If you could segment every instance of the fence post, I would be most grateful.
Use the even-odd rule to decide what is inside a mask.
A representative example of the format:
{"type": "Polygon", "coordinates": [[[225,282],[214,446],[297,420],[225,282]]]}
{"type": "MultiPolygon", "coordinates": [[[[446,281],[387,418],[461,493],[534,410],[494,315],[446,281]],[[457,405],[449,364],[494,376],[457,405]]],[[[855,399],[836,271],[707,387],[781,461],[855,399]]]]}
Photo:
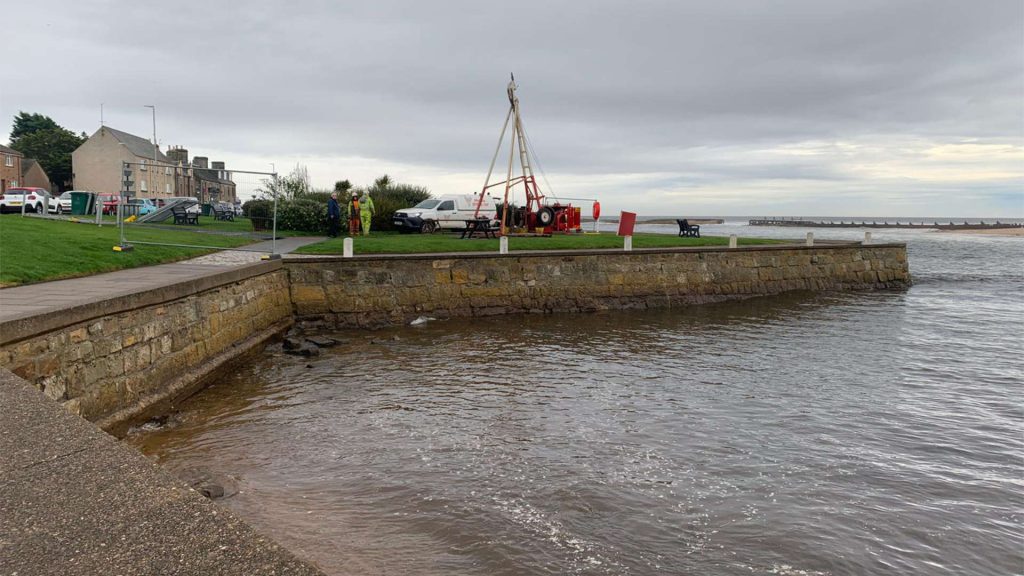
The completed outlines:
{"type": "Polygon", "coordinates": [[[814,233],[812,232],[808,232],[806,236],[806,245],[809,246],[813,246],[814,244],[814,233]]]}
{"type": "Polygon", "coordinates": [[[348,258],[353,257],[353,240],[350,236],[343,239],[343,257],[348,258]]]}
{"type": "Polygon", "coordinates": [[[872,240],[872,235],[871,231],[866,231],[865,234],[863,244],[870,244],[872,240]]]}
{"type": "Polygon", "coordinates": [[[624,239],[624,251],[632,251],[632,236],[625,236],[624,239]]]}
{"type": "Polygon", "coordinates": [[[735,235],[730,235],[729,242],[729,248],[733,249],[737,248],[738,242],[737,236],[735,235]]]}
{"type": "Polygon", "coordinates": [[[508,236],[501,236],[499,240],[499,254],[508,254],[508,236]]]}

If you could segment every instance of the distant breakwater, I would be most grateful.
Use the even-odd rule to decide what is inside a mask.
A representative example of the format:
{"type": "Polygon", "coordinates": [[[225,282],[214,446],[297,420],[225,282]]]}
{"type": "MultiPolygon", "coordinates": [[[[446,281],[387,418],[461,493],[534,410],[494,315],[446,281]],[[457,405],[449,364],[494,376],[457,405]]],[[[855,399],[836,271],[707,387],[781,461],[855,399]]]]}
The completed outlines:
{"type": "Polygon", "coordinates": [[[852,220],[848,222],[843,220],[837,221],[820,221],[791,218],[763,218],[749,220],[749,226],[777,226],[800,227],[841,228],[891,228],[914,229],[961,230],[976,230],[1022,228],[1024,224],[1016,223],[1004,223],[997,221],[993,223],[987,223],[983,221],[976,223],[957,223],[950,221],[944,224],[937,221],[927,222],[922,221],[916,222],[909,221],[901,222],[897,220],[893,222],[883,221],[852,220]]]}

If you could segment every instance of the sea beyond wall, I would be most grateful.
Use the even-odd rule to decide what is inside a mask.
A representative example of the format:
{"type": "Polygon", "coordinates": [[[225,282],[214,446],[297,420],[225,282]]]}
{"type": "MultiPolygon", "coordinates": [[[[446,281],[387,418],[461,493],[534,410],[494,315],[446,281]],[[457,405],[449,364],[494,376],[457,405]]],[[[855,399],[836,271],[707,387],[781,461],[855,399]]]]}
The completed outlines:
{"type": "Polygon", "coordinates": [[[194,392],[220,370],[290,327],[295,320],[331,328],[380,326],[405,323],[421,315],[443,318],[521,313],[584,312],[612,309],[672,307],[774,294],[796,290],[850,290],[905,289],[911,282],[904,244],[771,245],[739,248],[648,249],[632,251],[533,251],[502,255],[481,253],[303,258],[267,262],[191,281],[0,324],[0,366],[6,367],[76,414],[118,433],[129,423],[170,409],[173,402],[194,392]]]}

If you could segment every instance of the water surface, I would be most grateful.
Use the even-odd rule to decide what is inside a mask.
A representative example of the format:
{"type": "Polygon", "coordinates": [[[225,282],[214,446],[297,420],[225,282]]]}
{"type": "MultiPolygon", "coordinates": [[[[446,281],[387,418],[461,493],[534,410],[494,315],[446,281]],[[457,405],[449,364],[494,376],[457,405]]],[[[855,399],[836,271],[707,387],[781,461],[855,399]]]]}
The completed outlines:
{"type": "MultiPolygon", "coordinates": [[[[1022,331],[1024,324],[1024,243],[1018,238],[977,237],[916,231],[874,231],[875,239],[908,241],[914,285],[909,292],[789,295],[683,309],[574,315],[510,316],[485,322],[456,320],[379,331],[340,334],[350,342],[310,361],[275,352],[194,397],[166,428],[134,434],[129,440],[172,470],[195,466],[236,477],[242,492],[221,502],[296,552],[337,574],[1015,574],[1024,572],[1022,380],[1022,331]]],[[[728,224],[703,227],[706,233],[803,237],[802,229],[758,229],[728,224]]],[[[816,231],[818,238],[856,238],[861,230],[816,231]]]]}

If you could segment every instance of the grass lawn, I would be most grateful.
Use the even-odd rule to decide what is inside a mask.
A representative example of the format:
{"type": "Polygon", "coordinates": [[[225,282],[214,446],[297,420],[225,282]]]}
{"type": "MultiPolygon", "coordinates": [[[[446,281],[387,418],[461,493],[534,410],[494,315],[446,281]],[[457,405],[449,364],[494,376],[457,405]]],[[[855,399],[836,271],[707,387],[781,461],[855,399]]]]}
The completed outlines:
{"type": "MultiPolygon", "coordinates": [[[[421,253],[481,251],[498,252],[499,239],[460,239],[457,234],[439,233],[430,235],[389,233],[384,232],[354,238],[354,253],[360,254],[421,253]]],[[[603,233],[599,235],[580,234],[566,235],[553,235],[549,237],[509,237],[509,250],[556,250],[575,249],[622,248],[624,240],[613,233],[603,233]]],[[[728,245],[729,239],[724,237],[683,238],[666,234],[641,233],[633,236],[633,248],[687,247],[728,245]]],[[[296,253],[309,254],[343,254],[343,238],[337,238],[300,248],[296,253]]],[[[739,243],[744,245],[781,243],[775,240],[740,238],[739,243]]]]}
{"type": "MultiPolygon", "coordinates": [[[[113,225],[78,224],[64,221],[25,217],[12,214],[0,216],[0,286],[5,286],[79,276],[181,260],[207,253],[213,250],[144,245],[137,245],[133,251],[121,253],[111,250],[119,241],[119,230],[113,225]]],[[[149,229],[140,227],[130,229],[128,240],[164,242],[225,247],[236,247],[256,241],[246,236],[230,236],[173,230],[149,229]]]]}

